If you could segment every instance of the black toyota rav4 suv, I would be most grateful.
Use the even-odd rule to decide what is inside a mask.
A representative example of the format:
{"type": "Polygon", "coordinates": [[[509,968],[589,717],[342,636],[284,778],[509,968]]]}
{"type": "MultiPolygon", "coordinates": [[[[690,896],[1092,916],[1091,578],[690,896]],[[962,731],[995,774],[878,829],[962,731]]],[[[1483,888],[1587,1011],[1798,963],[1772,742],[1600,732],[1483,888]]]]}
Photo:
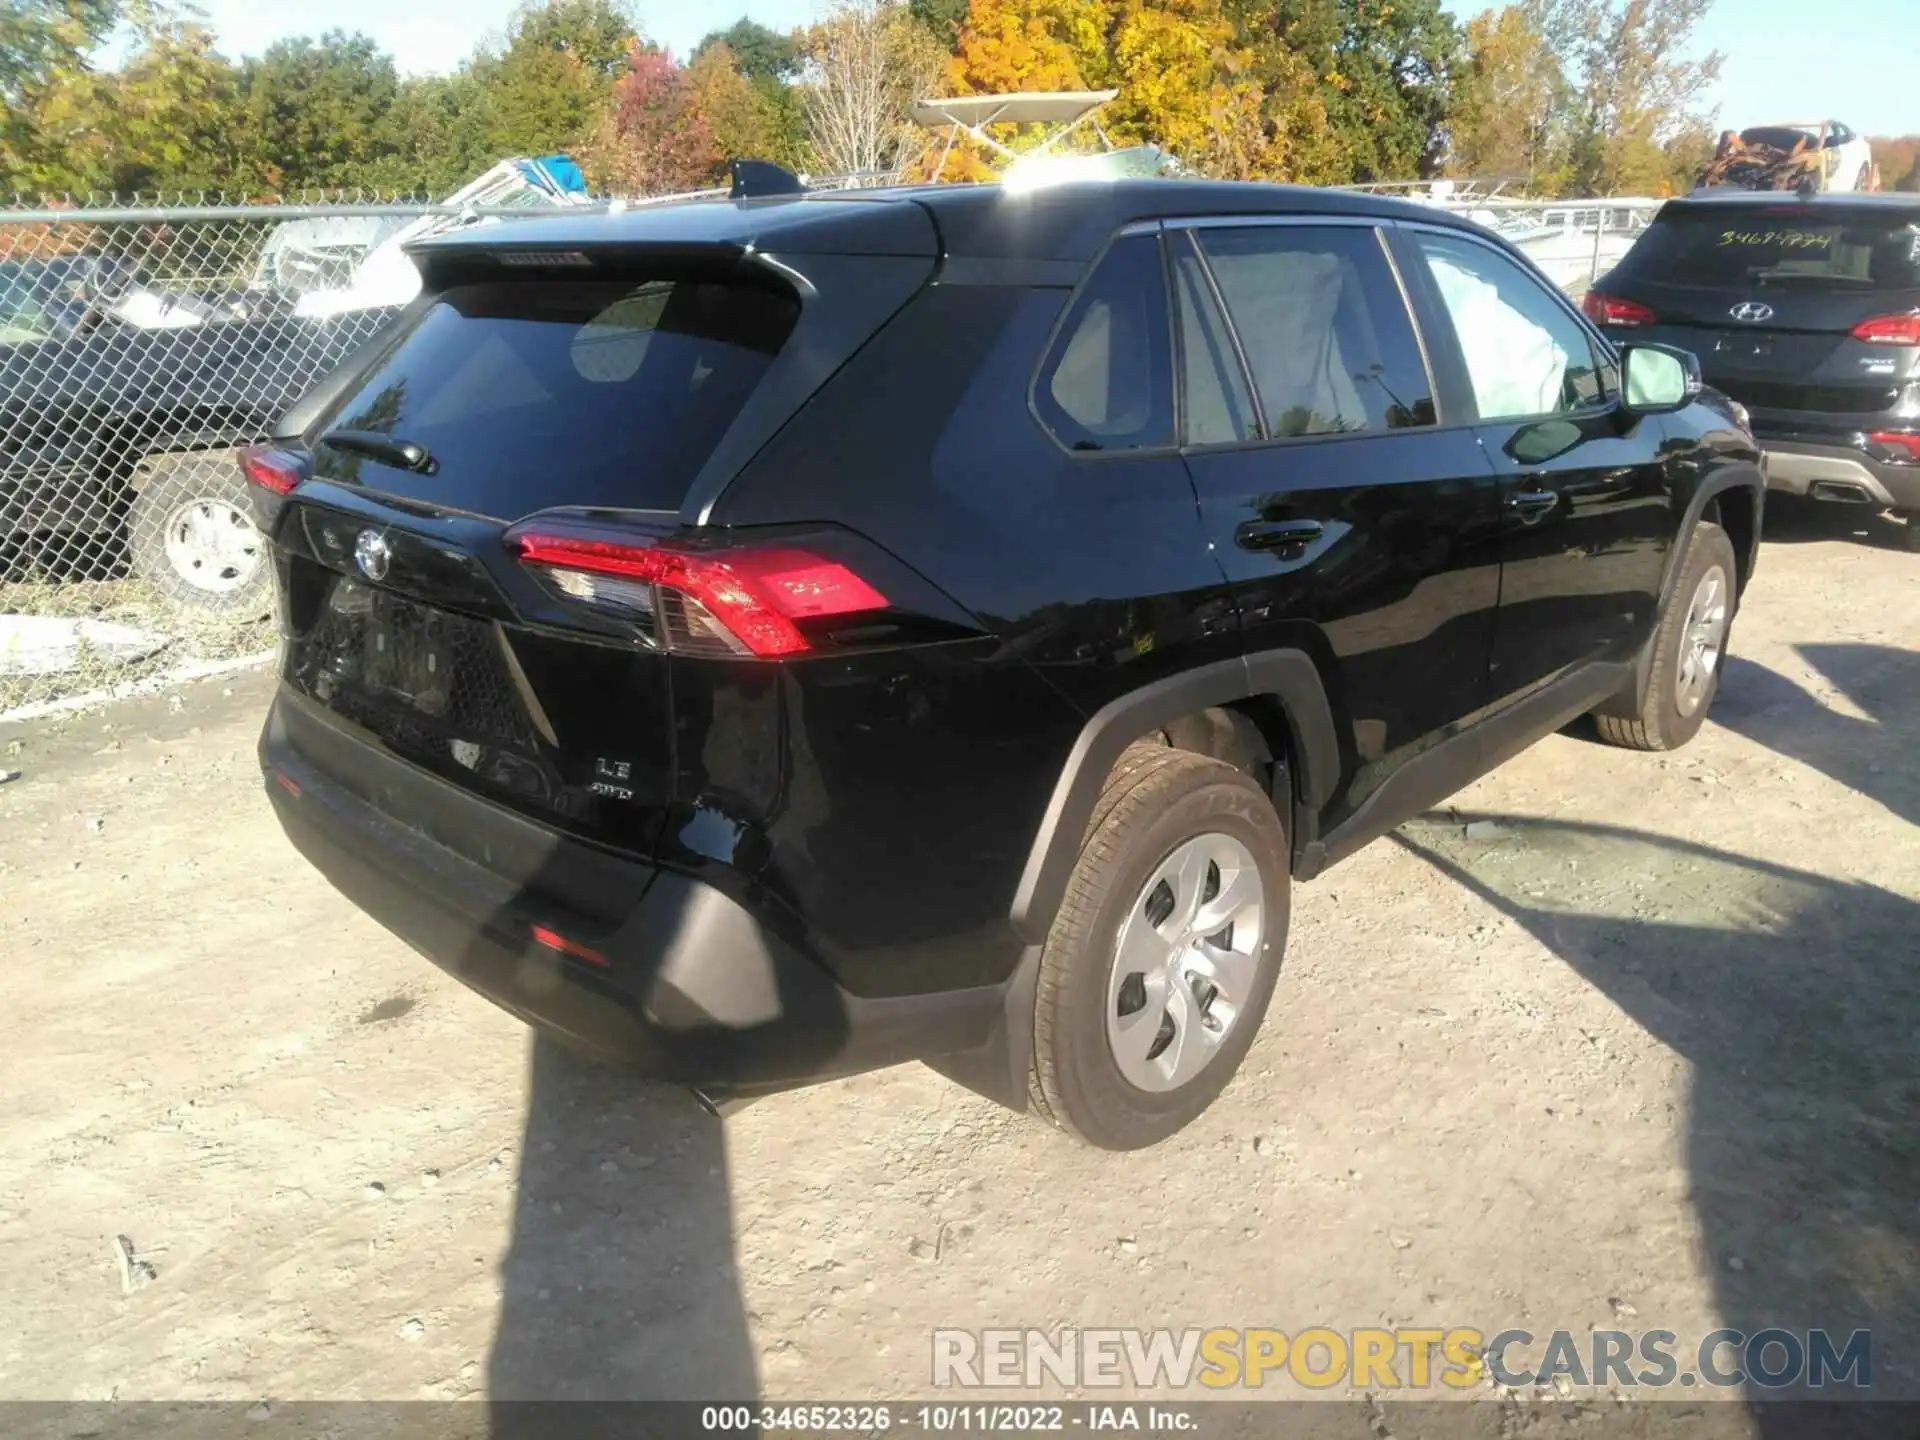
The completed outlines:
{"type": "Polygon", "coordinates": [[[1910,548],[1920,549],[1920,194],[1794,196],[1713,190],[1667,204],[1626,257],[1582,303],[1616,342],[1656,341],[1696,353],[1708,382],[1750,410],[1753,431],[1768,455],[1768,483],[1778,492],[1894,510],[1909,520],[1903,534],[1910,548]]]}
{"type": "Polygon", "coordinates": [[[270,796],[292,841],[352,900],[476,990],[573,1046],[635,1071],[737,1096],[914,1058],[1110,1148],[1152,1144],[1195,1117],[1225,1085],[1251,1044],[1282,964],[1292,880],[1305,880],[1586,711],[1607,740],[1653,750],[1682,744],[1701,726],[1760,527],[1764,485],[1752,437],[1676,351],[1610,344],[1510,247],[1462,220],[1373,196],[1155,179],[1013,193],[965,187],[701,203],[505,226],[419,247],[425,293],[387,341],[347,365],[246,459],[283,588],[283,678],[260,746],[270,796]]]}

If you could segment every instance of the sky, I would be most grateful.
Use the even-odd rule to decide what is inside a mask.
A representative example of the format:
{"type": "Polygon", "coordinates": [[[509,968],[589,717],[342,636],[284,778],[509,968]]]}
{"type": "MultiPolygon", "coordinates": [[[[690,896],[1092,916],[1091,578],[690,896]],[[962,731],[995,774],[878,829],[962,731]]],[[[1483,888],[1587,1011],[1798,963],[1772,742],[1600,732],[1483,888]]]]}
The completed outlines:
{"type": "MultiPolygon", "coordinates": [[[[1725,52],[1723,78],[1711,96],[1723,129],[1768,122],[1837,119],[1866,134],[1920,134],[1920,25],[1915,25],[1915,0],[1836,0],[1817,11],[1835,19],[1813,24],[1805,0],[1717,0],[1699,29],[1698,48],[1725,52]]],[[[278,38],[334,28],[364,31],[389,50],[405,73],[450,72],[483,38],[501,33],[517,0],[276,0],[199,0],[229,57],[257,53],[278,38]]],[[[646,35],[683,58],[703,36],[743,13],[781,32],[808,22],[824,7],[816,0],[639,0],[639,15],[646,35]]],[[[1449,0],[1449,8],[1463,15],[1481,7],[1470,0],[1449,0]]]]}

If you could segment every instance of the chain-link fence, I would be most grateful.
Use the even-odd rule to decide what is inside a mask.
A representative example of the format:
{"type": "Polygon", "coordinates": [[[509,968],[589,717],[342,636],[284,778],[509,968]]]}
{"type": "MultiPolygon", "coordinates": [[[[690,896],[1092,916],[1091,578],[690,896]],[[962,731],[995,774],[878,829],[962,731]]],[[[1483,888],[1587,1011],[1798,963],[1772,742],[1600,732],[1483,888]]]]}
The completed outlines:
{"type": "MultiPolygon", "coordinates": [[[[375,336],[418,290],[419,278],[401,246],[431,233],[562,207],[627,208],[680,197],[593,198],[527,182],[525,162],[504,162],[444,203],[174,204],[63,202],[0,204],[0,720],[25,717],[52,704],[271,648],[271,562],[254,526],[236,455],[352,351],[375,336]]],[[[815,189],[867,184],[884,176],[816,177],[815,189]]]]}
{"type": "Polygon", "coordinates": [[[0,718],[186,666],[258,652],[272,646],[270,563],[254,527],[235,456],[338,362],[384,327],[419,286],[400,246],[418,233],[487,219],[496,212],[396,205],[121,207],[0,209],[0,718]]]}

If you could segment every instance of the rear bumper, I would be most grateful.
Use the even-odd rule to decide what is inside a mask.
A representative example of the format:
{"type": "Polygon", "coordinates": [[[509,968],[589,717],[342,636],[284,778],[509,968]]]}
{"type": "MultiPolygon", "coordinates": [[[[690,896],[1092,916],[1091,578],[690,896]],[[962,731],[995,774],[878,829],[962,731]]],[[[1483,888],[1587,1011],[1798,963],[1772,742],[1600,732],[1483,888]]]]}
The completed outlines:
{"type": "Polygon", "coordinates": [[[282,689],[259,744],[268,793],[290,841],[346,898],[470,988],[570,1047],[637,1074],[742,1094],[995,1044],[1007,986],[880,999],[852,995],[740,901],[705,882],[567,839],[363,744],[309,702],[282,689]],[[393,817],[416,817],[449,844],[393,817]]]}
{"type": "Polygon", "coordinates": [[[1850,445],[1762,434],[1757,437],[1767,456],[1768,488],[1784,493],[1905,510],[1920,510],[1920,465],[1894,465],[1881,462],[1850,445]]]}

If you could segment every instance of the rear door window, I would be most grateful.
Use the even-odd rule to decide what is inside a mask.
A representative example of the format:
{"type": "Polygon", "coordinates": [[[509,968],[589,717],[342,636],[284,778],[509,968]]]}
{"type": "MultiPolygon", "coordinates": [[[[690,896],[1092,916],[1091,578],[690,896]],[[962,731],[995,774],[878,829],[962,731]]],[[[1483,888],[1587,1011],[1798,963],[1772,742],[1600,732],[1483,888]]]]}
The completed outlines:
{"type": "Polygon", "coordinates": [[[798,302],[767,289],[698,279],[601,282],[520,281],[463,286],[445,291],[392,353],[328,419],[316,449],[317,475],[504,520],[559,504],[673,511],[681,505],[696,474],[759,384],[798,319],[798,302]],[[415,473],[324,442],[324,430],[368,430],[423,447],[433,459],[429,473],[415,473]]]}
{"type": "Polygon", "coordinates": [[[1111,246],[1077,296],[1037,377],[1033,398],[1040,417],[1062,445],[1079,452],[1124,451],[1169,447],[1174,441],[1172,365],[1167,303],[1157,235],[1123,236],[1111,246]]]}
{"type": "Polygon", "coordinates": [[[1270,438],[1382,431],[1431,424],[1435,418],[1433,399],[1412,323],[1375,231],[1367,226],[1286,226],[1208,227],[1196,232],[1246,356],[1270,438]]]}
{"type": "Polygon", "coordinates": [[[1250,439],[1255,433],[1253,409],[1242,365],[1191,235],[1170,235],[1173,282],[1176,296],[1181,373],[1185,403],[1185,443],[1193,445],[1228,443],[1250,439]]]}
{"type": "Polygon", "coordinates": [[[1679,285],[1740,288],[1771,284],[1823,284],[1853,290],[1904,290],[1920,288],[1920,223],[1906,216],[1821,214],[1806,206],[1705,207],[1693,210],[1668,210],[1637,243],[1631,257],[1635,275],[1679,285]]]}

